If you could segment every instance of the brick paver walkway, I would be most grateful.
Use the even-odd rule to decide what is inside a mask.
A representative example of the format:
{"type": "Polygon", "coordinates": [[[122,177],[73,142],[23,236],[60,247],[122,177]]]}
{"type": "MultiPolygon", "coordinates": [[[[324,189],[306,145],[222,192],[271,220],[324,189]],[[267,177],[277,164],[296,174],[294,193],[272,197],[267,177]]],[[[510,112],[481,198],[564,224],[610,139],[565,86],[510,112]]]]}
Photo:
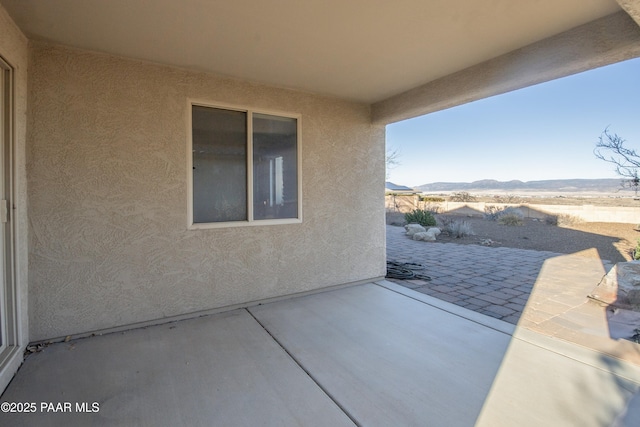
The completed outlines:
{"type": "Polygon", "coordinates": [[[563,255],[552,252],[472,245],[461,245],[449,243],[432,243],[412,240],[406,236],[402,227],[387,226],[387,259],[391,261],[419,263],[427,267],[421,273],[431,277],[431,281],[419,280],[392,280],[414,290],[434,297],[514,324],[518,322],[544,262],[548,259],[563,255]]]}

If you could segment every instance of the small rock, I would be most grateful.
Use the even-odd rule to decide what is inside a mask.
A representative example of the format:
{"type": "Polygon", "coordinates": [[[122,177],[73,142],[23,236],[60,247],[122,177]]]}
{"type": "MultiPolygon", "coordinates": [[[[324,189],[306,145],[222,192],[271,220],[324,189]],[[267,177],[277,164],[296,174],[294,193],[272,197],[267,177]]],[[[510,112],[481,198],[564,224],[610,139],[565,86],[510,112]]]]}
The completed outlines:
{"type": "Polygon", "coordinates": [[[412,239],[418,241],[436,241],[436,237],[433,233],[427,232],[420,232],[413,234],[412,239]]]}
{"type": "Polygon", "coordinates": [[[640,261],[632,261],[618,263],[607,273],[589,296],[593,299],[617,306],[618,307],[629,308],[633,310],[640,311],[640,261]]]}
{"type": "Polygon", "coordinates": [[[431,233],[435,235],[433,236],[437,236],[436,237],[441,234],[441,230],[440,229],[436,227],[432,227],[427,230],[427,233],[431,233]]]}
{"type": "Polygon", "coordinates": [[[409,224],[405,226],[406,234],[407,235],[411,237],[417,233],[423,233],[427,231],[425,228],[418,224],[409,224]]]}

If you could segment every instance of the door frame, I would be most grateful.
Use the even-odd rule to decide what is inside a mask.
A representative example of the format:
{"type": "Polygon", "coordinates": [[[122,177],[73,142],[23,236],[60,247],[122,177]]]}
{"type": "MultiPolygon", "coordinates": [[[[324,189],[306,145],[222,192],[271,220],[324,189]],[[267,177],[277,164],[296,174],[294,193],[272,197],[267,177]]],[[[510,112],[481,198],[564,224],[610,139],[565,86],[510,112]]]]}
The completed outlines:
{"type": "Polygon", "coordinates": [[[0,54],[0,189],[0,334],[2,334],[0,346],[0,394],[6,386],[23,360],[21,348],[18,297],[15,273],[15,231],[14,174],[15,160],[14,156],[15,116],[14,94],[15,89],[14,68],[0,54]]]}

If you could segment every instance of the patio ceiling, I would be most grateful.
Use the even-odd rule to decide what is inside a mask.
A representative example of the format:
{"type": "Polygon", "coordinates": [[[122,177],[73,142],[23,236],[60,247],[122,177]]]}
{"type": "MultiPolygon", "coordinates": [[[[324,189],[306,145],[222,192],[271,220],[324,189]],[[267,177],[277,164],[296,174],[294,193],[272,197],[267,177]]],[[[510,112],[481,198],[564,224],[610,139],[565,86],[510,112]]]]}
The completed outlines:
{"type": "Polygon", "coordinates": [[[378,102],[451,74],[619,11],[621,6],[614,0],[400,0],[391,2],[378,0],[333,0],[313,1],[283,0],[264,2],[245,0],[228,1],[170,0],[0,0],[15,21],[29,38],[218,74],[282,87],[286,87],[368,103],[378,102]]]}

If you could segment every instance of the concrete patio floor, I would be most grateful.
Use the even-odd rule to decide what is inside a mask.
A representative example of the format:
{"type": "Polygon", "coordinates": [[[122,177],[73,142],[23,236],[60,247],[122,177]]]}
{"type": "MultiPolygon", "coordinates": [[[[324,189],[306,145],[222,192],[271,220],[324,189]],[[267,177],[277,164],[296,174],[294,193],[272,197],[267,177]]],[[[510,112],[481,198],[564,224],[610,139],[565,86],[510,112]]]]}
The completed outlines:
{"type": "Polygon", "coordinates": [[[371,426],[569,426],[640,425],[640,368],[629,361],[535,331],[510,324],[382,280],[197,318],[50,345],[39,353],[29,356],[1,398],[1,402],[35,403],[34,413],[0,413],[0,425],[231,426],[279,425],[324,426],[354,425],[371,426]],[[67,401],[71,410],[63,413],[67,401]],[[89,408],[95,412],[77,412],[89,408]]]}
{"type": "Polygon", "coordinates": [[[640,366],[640,345],[628,340],[640,326],[640,313],[614,309],[606,305],[595,302],[588,297],[613,264],[600,258],[596,249],[570,254],[476,245],[463,245],[414,241],[404,235],[404,228],[387,226],[387,259],[396,261],[418,263],[426,268],[421,273],[430,276],[432,280],[408,280],[395,282],[413,290],[548,336],[559,338],[632,363],[640,366]]]}

